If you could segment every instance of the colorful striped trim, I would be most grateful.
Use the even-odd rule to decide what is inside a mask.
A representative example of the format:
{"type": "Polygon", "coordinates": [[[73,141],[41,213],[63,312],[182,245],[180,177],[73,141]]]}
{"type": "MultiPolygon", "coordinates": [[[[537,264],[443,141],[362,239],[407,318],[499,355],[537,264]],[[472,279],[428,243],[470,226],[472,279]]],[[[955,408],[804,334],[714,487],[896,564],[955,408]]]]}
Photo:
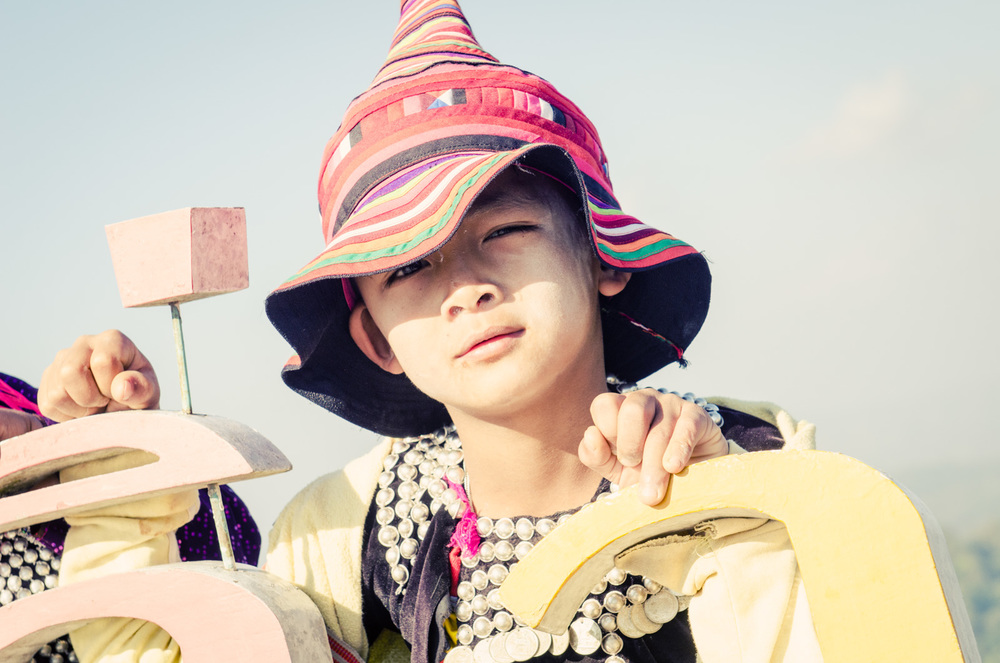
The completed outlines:
{"type": "Polygon", "coordinates": [[[414,75],[442,62],[457,62],[469,64],[496,63],[496,59],[482,48],[476,40],[469,25],[455,0],[412,0],[402,3],[400,20],[386,61],[372,83],[372,88],[394,78],[414,75]]]}
{"type": "Polygon", "coordinates": [[[443,243],[457,224],[464,209],[490,178],[518,155],[510,152],[461,152],[423,161],[398,173],[365,197],[322,254],[286,282],[286,286],[310,279],[316,271],[335,265],[357,265],[393,258],[397,265],[425,254],[443,243]],[[439,242],[431,248],[426,248],[438,238],[439,242]]]}

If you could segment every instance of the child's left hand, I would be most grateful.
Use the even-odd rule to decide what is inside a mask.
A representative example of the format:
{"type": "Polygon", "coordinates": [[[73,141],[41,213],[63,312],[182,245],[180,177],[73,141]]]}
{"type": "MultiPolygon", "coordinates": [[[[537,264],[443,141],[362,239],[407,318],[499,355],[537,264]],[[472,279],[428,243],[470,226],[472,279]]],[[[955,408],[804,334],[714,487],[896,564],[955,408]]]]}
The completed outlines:
{"type": "Polygon", "coordinates": [[[701,407],[672,394],[663,394],[653,389],[643,389],[624,394],[606,393],[595,398],[590,409],[594,424],[586,430],[578,452],[582,462],[612,482],[622,487],[636,483],[641,484],[640,495],[643,502],[650,505],[658,504],[665,496],[670,475],[695,462],[726,455],[728,451],[728,443],[721,430],[701,407]]]}

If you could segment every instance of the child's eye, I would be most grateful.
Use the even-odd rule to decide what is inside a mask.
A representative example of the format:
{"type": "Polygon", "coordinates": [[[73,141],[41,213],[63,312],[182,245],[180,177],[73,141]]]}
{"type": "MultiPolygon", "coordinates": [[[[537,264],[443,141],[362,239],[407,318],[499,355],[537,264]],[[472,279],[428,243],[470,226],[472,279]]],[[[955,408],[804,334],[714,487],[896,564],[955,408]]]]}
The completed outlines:
{"type": "Polygon", "coordinates": [[[508,235],[530,232],[537,229],[537,226],[533,224],[517,224],[515,225],[509,225],[498,228],[489,233],[486,237],[487,240],[508,235]]]}
{"type": "Polygon", "coordinates": [[[414,274],[424,268],[428,263],[424,260],[420,260],[402,266],[391,272],[389,274],[384,284],[386,287],[401,279],[403,279],[414,274]]]}

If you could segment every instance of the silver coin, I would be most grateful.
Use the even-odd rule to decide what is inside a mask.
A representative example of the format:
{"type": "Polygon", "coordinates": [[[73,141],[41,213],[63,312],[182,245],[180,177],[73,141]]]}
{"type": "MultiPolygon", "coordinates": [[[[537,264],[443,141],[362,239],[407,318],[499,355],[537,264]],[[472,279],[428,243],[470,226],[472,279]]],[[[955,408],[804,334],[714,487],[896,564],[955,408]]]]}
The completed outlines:
{"type": "Polygon", "coordinates": [[[47,589],[51,589],[58,585],[58,576],[53,574],[45,575],[44,582],[47,589]]]}
{"type": "Polygon", "coordinates": [[[624,644],[621,637],[616,633],[609,633],[603,637],[601,648],[606,654],[615,655],[621,652],[624,644]]]}
{"type": "Polygon", "coordinates": [[[466,601],[471,601],[476,594],[475,588],[469,581],[461,581],[456,589],[456,593],[459,598],[466,601]]]}
{"type": "Polygon", "coordinates": [[[486,596],[489,607],[496,611],[503,610],[504,608],[498,589],[492,589],[486,596]]]}
{"type": "Polygon", "coordinates": [[[470,602],[460,600],[456,602],[455,611],[455,615],[459,622],[467,622],[473,617],[473,613],[470,602]]]}
{"type": "Polygon", "coordinates": [[[543,631],[535,630],[534,632],[538,639],[539,644],[534,655],[536,657],[541,656],[550,650],[553,639],[551,635],[543,631]]]}
{"type": "Polygon", "coordinates": [[[505,649],[515,661],[522,662],[530,660],[535,654],[539,646],[539,642],[538,637],[533,630],[529,628],[521,627],[509,632],[505,637],[505,649]]]}
{"type": "Polygon", "coordinates": [[[465,474],[464,470],[460,467],[452,467],[448,469],[447,468],[445,476],[451,481],[456,484],[461,484],[465,478],[465,474]]]}
{"type": "Polygon", "coordinates": [[[576,652],[583,655],[590,655],[597,651],[600,647],[602,639],[602,632],[596,621],[586,618],[578,618],[569,626],[570,647],[576,652]]]}
{"type": "Polygon", "coordinates": [[[12,571],[10,565],[5,562],[0,562],[0,578],[5,578],[10,576],[12,571]]]}
{"type": "Polygon", "coordinates": [[[473,622],[472,626],[474,634],[479,638],[483,639],[489,636],[493,630],[493,624],[489,618],[484,616],[480,616],[473,622]]]}
{"type": "Polygon", "coordinates": [[[375,501],[378,506],[386,506],[391,503],[395,495],[393,489],[387,487],[379,490],[376,494],[375,501]]]}
{"type": "Polygon", "coordinates": [[[489,604],[485,596],[481,594],[477,594],[472,599],[470,603],[472,607],[473,612],[478,615],[485,615],[489,608],[489,604]]]}
{"type": "Polygon", "coordinates": [[[663,587],[662,585],[651,579],[643,577],[643,584],[646,588],[649,593],[653,594],[657,593],[661,591],[663,587]]]}
{"type": "Polygon", "coordinates": [[[415,503],[402,495],[402,490],[400,490],[400,499],[396,504],[394,508],[394,513],[401,519],[408,517],[415,503]]]}
{"type": "Polygon", "coordinates": [[[380,528],[378,534],[378,540],[380,544],[386,547],[393,546],[399,539],[399,532],[395,527],[388,525],[380,528]]]}
{"type": "Polygon", "coordinates": [[[599,617],[598,622],[603,631],[610,633],[617,629],[617,620],[615,614],[605,613],[599,617]]]}
{"type": "Polygon", "coordinates": [[[409,449],[410,445],[408,441],[402,440],[398,440],[393,443],[392,448],[393,455],[397,455],[405,453],[409,449]]]}
{"type": "Polygon", "coordinates": [[[631,614],[631,607],[627,607],[618,613],[616,617],[617,621],[617,627],[620,632],[627,637],[634,639],[641,637],[646,634],[634,624],[631,614]]]}
{"type": "Polygon", "coordinates": [[[444,657],[444,663],[475,663],[476,657],[473,655],[472,650],[464,645],[459,645],[456,647],[452,647],[444,657]]]}
{"type": "Polygon", "coordinates": [[[424,503],[417,502],[411,510],[410,516],[414,522],[421,524],[426,521],[430,514],[429,508],[424,503]]]}
{"type": "Polygon", "coordinates": [[[533,548],[533,544],[529,541],[521,541],[514,547],[514,553],[515,557],[519,560],[523,560],[530,552],[533,548]]]}
{"type": "Polygon", "coordinates": [[[648,618],[654,622],[663,624],[672,620],[677,614],[679,607],[679,603],[676,596],[668,590],[664,590],[649,597],[643,605],[643,610],[648,618]]]}
{"type": "Polygon", "coordinates": [[[470,581],[474,588],[478,590],[484,590],[489,584],[489,578],[486,572],[480,569],[477,569],[471,574],[470,581]]]}
{"type": "Polygon", "coordinates": [[[603,602],[605,609],[612,613],[617,613],[623,609],[627,604],[625,597],[621,592],[616,591],[612,591],[605,596],[603,602]]]}
{"type": "Polygon", "coordinates": [[[474,638],[474,633],[470,624],[463,624],[458,627],[456,636],[459,643],[463,645],[470,645],[474,638]]]}
{"type": "Polygon", "coordinates": [[[635,584],[629,587],[626,592],[626,597],[632,604],[639,604],[646,600],[649,592],[643,585],[635,584]]]}
{"type": "Polygon", "coordinates": [[[622,570],[616,567],[611,570],[606,576],[607,581],[612,585],[617,586],[621,585],[626,579],[626,573],[622,570]]]}
{"type": "Polygon", "coordinates": [[[507,611],[499,611],[494,616],[493,620],[495,628],[502,633],[509,631],[513,627],[514,623],[512,616],[507,611]]]}
{"type": "Polygon", "coordinates": [[[535,531],[535,526],[529,519],[522,517],[515,524],[515,533],[520,540],[526,541],[531,539],[535,531]]]}
{"type": "Polygon", "coordinates": [[[399,549],[403,558],[412,559],[416,555],[418,544],[416,540],[412,538],[408,538],[401,542],[399,549]]]}
{"type": "Polygon", "coordinates": [[[487,541],[481,544],[479,551],[479,558],[485,563],[491,563],[495,558],[494,545],[487,541]]]}
{"type": "Polygon", "coordinates": [[[513,557],[514,553],[513,545],[508,540],[500,540],[494,547],[494,553],[496,558],[502,561],[508,561],[513,557]]]}
{"type": "Polygon", "coordinates": [[[496,521],[494,529],[497,536],[502,539],[509,539],[514,532],[515,528],[513,521],[509,518],[504,517],[496,521]]]}
{"type": "Polygon", "coordinates": [[[399,534],[402,538],[411,538],[415,528],[413,521],[405,517],[396,527],[399,534]]]}
{"type": "Polygon", "coordinates": [[[555,528],[556,524],[553,520],[547,518],[543,518],[538,521],[535,525],[535,529],[540,535],[545,536],[551,532],[555,528]]]}
{"type": "Polygon", "coordinates": [[[594,620],[598,619],[602,612],[602,605],[596,598],[588,598],[581,606],[580,611],[584,617],[594,620]]]}
{"type": "Polygon", "coordinates": [[[505,580],[509,573],[507,567],[502,564],[497,563],[490,566],[487,572],[487,575],[491,583],[498,586],[505,580]]]}
{"type": "Polygon", "coordinates": [[[475,663],[493,663],[495,659],[493,657],[490,652],[490,643],[491,639],[484,640],[480,640],[475,646],[473,650],[474,658],[475,663]]]}
{"type": "Polygon", "coordinates": [[[37,549],[33,548],[29,548],[24,551],[24,561],[28,564],[33,565],[38,559],[38,553],[37,549]]]}
{"type": "MultiPolygon", "coordinates": [[[[406,456],[404,456],[404,463],[399,465],[396,469],[396,474],[405,482],[411,482],[417,475],[418,471],[416,467],[408,462],[406,456]]],[[[406,454],[409,456],[410,452],[406,454]]]]}
{"type": "Polygon", "coordinates": [[[384,506],[379,508],[376,514],[376,521],[381,525],[388,525],[395,519],[395,511],[390,507],[384,506]]]}
{"type": "Polygon", "coordinates": [[[405,566],[398,564],[391,570],[391,576],[394,581],[401,585],[406,583],[409,576],[409,570],[405,566]]]}
{"type": "Polygon", "coordinates": [[[507,651],[505,646],[506,634],[495,636],[489,639],[489,652],[493,660],[499,663],[513,663],[513,659],[507,651]]]}
{"type": "Polygon", "coordinates": [[[0,605],[7,605],[11,603],[15,600],[14,594],[10,590],[3,588],[5,589],[0,589],[0,605]]]}
{"type": "Polygon", "coordinates": [[[560,656],[565,653],[569,646],[570,639],[569,632],[567,631],[561,634],[553,635],[552,638],[552,644],[549,651],[554,656],[560,656]]]}
{"type": "Polygon", "coordinates": [[[633,605],[630,609],[630,616],[636,628],[642,631],[646,634],[651,634],[656,632],[662,627],[662,623],[657,623],[650,620],[645,611],[642,605],[633,605]]]}

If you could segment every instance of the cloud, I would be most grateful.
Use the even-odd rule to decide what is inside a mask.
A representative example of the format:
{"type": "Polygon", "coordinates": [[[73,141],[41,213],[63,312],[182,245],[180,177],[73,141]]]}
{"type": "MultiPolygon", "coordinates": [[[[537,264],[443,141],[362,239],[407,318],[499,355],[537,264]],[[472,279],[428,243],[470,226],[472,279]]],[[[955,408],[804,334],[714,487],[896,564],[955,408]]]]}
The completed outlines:
{"type": "Polygon", "coordinates": [[[864,154],[883,144],[896,133],[904,121],[911,104],[911,94],[903,75],[898,71],[890,71],[878,81],[861,84],[847,91],[830,120],[813,130],[794,146],[790,155],[794,161],[809,161],[840,157],[851,157],[864,154]]]}

